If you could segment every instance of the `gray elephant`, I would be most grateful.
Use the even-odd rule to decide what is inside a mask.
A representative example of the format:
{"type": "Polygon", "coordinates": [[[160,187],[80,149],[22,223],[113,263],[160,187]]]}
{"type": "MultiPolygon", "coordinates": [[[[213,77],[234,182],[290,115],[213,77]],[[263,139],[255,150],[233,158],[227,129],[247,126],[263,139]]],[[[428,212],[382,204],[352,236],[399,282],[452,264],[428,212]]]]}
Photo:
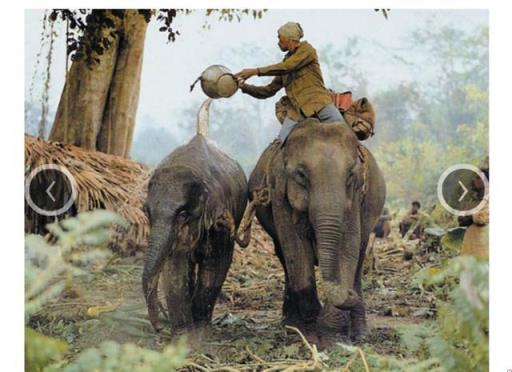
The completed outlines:
{"type": "Polygon", "coordinates": [[[211,321],[214,307],[232,260],[234,245],[234,236],[247,202],[247,180],[240,165],[221,151],[205,137],[208,124],[208,110],[211,98],[202,105],[198,115],[198,131],[189,143],[176,149],[161,162],[150,179],[145,207],[150,223],[149,247],[146,255],[142,278],[143,292],[146,300],[150,322],[157,331],[162,328],[159,318],[158,286],[160,278],[167,305],[168,319],[173,330],[184,330],[207,324],[211,321]]]}
{"type": "Polygon", "coordinates": [[[359,143],[353,131],[344,123],[321,123],[315,119],[306,119],[294,128],[284,145],[275,142],[268,147],[261,156],[249,179],[249,194],[250,202],[238,233],[238,239],[244,245],[248,244],[252,217],[255,213],[262,226],[273,239],[276,253],[285,271],[285,285],[283,309],[284,322],[301,326],[308,333],[329,339],[338,334],[350,335],[357,340],[367,331],[364,300],[362,296],[361,277],[367,242],[374,225],[382,210],[385,198],[385,182],[376,162],[368,150],[359,143]],[[319,265],[325,296],[323,307],[318,298],[314,266],[319,265]]]}

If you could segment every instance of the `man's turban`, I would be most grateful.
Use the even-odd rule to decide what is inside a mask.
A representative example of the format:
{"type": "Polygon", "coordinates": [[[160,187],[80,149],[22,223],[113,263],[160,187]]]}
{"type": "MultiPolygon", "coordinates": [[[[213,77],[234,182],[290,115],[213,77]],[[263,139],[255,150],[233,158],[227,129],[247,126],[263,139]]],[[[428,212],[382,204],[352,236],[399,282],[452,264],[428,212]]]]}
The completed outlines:
{"type": "Polygon", "coordinates": [[[282,36],[288,39],[293,40],[299,41],[304,35],[304,33],[299,23],[295,22],[287,22],[287,23],[281,26],[278,30],[278,35],[282,36]]]}

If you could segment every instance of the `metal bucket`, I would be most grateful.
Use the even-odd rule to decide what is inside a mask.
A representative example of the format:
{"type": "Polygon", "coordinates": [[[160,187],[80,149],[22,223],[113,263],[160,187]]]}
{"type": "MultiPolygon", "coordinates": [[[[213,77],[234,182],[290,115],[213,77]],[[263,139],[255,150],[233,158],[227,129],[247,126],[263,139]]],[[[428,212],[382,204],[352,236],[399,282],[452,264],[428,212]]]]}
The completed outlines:
{"type": "Polygon", "coordinates": [[[236,78],[227,67],[220,65],[213,65],[205,69],[202,73],[190,87],[190,91],[192,91],[197,81],[201,81],[201,87],[205,94],[211,98],[227,98],[235,94],[238,89],[238,84],[236,78]]]}

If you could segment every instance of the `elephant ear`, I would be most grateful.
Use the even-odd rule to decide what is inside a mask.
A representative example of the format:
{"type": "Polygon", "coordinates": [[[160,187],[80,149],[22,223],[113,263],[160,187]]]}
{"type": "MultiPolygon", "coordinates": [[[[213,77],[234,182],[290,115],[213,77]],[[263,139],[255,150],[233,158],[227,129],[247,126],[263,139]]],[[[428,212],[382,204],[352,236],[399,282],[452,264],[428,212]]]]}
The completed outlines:
{"type": "Polygon", "coordinates": [[[180,241],[182,245],[188,247],[195,246],[202,236],[203,229],[205,225],[205,209],[208,204],[208,192],[204,185],[201,182],[193,181],[183,185],[186,196],[186,203],[176,218],[176,225],[175,227],[178,241],[180,241]]]}
{"type": "Polygon", "coordinates": [[[196,218],[200,216],[203,212],[207,203],[208,195],[207,189],[205,187],[201,182],[192,182],[185,185],[187,196],[187,203],[186,207],[188,211],[191,216],[196,218]]]}
{"type": "Polygon", "coordinates": [[[284,255],[288,274],[290,282],[300,282],[304,279],[300,273],[304,273],[303,265],[314,265],[314,257],[303,252],[313,252],[311,242],[302,235],[299,227],[294,224],[294,220],[298,221],[299,215],[295,214],[293,209],[288,201],[286,194],[287,186],[287,178],[285,174],[285,164],[282,153],[274,158],[274,163],[272,171],[272,187],[271,198],[273,218],[280,244],[283,249],[287,249],[287,254],[284,255]],[[294,249],[289,249],[289,247],[294,247],[294,249]],[[297,274],[297,278],[292,277],[297,274]],[[306,263],[307,260],[312,262],[306,263]]]}

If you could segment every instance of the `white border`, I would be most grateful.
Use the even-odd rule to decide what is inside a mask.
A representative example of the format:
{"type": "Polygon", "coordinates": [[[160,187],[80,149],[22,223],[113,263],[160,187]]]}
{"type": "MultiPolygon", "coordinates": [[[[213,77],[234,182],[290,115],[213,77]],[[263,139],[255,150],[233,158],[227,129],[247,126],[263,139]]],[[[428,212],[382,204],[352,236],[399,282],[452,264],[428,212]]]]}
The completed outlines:
{"type": "MultiPolygon", "coordinates": [[[[263,0],[226,1],[204,0],[177,0],[172,2],[172,7],[205,8],[274,8],[318,9],[391,8],[391,23],[393,9],[490,9],[490,72],[490,136],[491,196],[492,200],[490,233],[491,317],[490,327],[491,341],[491,371],[506,371],[512,367],[512,352],[510,354],[512,297],[510,293],[512,255],[510,247],[511,200],[512,174],[510,165],[512,136],[510,118],[510,92],[512,85],[510,74],[511,59],[510,36],[512,32],[512,14],[510,1],[442,0],[388,1],[384,2],[360,0],[352,3],[328,0],[296,0],[292,2],[263,0]]],[[[24,196],[22,184],[24,178],[23,165],[23,134],[24,60],[22,51],[24,26],[24,8],[96,8],[115,7],[163,8],[171,6],[168,1],[77,1],[51,1],[31,0],[24,3],[6,3],[3,7],[4,18],[0,24],[3,50],[2,67],[2,132],[0,149],[2,157],[2,171],[1,192],[4,202],[4,208],[1,217],[4,268],[1,272],[2,294],[5,300],[0,318],[2,333],[2,366],[9,370],[22,370],[23,362],[23,277],[23,225],[24,217],[22,204],[24,196]]]]}

